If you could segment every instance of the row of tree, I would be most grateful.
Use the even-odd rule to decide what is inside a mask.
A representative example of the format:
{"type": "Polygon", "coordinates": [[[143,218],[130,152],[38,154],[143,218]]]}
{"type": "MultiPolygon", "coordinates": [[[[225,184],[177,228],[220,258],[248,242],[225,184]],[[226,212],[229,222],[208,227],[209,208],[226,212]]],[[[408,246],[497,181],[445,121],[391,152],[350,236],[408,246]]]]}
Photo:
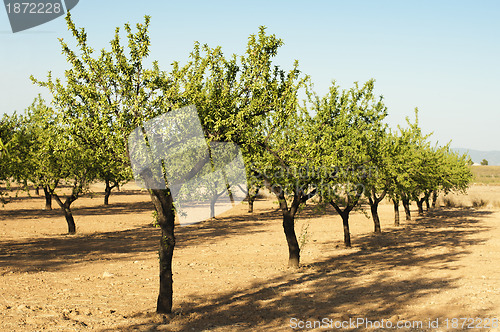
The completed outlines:
{"type": "MultiPolygon", "coordinates": [[[[316,196],[323,205],[331,205],[343,219],[345,245],[350,247],[349,216],[364,197],[368,200],[376,233],[381,231],[377,205],[386,197],[392,200],[396,212],[395,223],[399,224],[399,203],[403,204],[408,219],[410,201],[416,201],[422,214],[424,205],[436,200],[438,193],[466,189],[471,178],[467,157],[455,154],[447,147],[432,146],[419,127],[417,118],[406,127],[391,131],[384,122],[388,111],[381,98],[374,95],[374,80],[343,90],[334,82],[325,96],[318,96],[313,91],[308,77],[301,74],[297,62],[287,71],[272,62],[283,42],[275,36],[266,34],[265,28],[261,27],[258,34],[250,36],[246,51],[242,56],[225,57],[220,47],[212,48],[196,43],[187,63],[174,62],[170,72],[162,71],[156,61],[147,69],[144,62],[149,54],[150,40],[148,35],[149,17],[133,31],[129,24],[124,25],[129,48],[122,46],[118,27],[109,49],[96,53],[88,44],[85,29],[77,29],[68,13],[66,20],[76,42],[76,51],[61,39],[60,44],[69,64],[64,81],[49,74],[46,80],[31,78],[33,82],[50,90],[54,99],[50,107],[38,97],[23,115],[5,116],[0,126],[1,179],[13,179],[20,183],[31,183],[45,191],[48,203],[52,196],[65,213],[69,234],[77,231],[70,206],[95,181],[105,181],[107,198],[113,188],[131,179],[127,140],[130,133],[145,122],[173,109],[188,105],[196,105],[207,142],[231,142],[239,145],[243,152],[247,170],[249,207],[261,188],[265,187],[276,195],[283,218],[283,227],[289,251],[289,267],[299,267],[300,250],[295,231],[295,217],[305,202],[316,196]],[[307,98],[306,102],[298,99],[303,90],[307,98]]],[[[157,312],[172,312],[172,260],[175,243],[175,209],[170,189],[149,189],[162,235],[160,243],[160,288],[157,305],[157,312]]],[[[185,174],[195,174],[200,165],[194,164],[185,174]]]]}

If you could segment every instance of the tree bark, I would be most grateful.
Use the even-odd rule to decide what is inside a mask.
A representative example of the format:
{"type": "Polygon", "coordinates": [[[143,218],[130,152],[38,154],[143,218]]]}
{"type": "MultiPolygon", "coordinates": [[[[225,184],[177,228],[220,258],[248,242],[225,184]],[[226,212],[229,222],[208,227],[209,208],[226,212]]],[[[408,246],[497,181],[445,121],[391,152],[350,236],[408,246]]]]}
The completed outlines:
{"type": "Polygon", "coordinates": [[[405,212],[406,216],[406,220],[409,221],[411,220],[410,203],[410,202],[409,198],[402,198],[402,202],[405,212]]]}
{"type": "Polygon", "coordinates": [[[394,225],[396,226],[400,226],[400,222],[399,207],[399,200],[397,200],[393,199],[394,211],[394,225]]]}
{"type": "Polygon", "coordinates": [[[75,234],[76,232],[76,227],[74,219],[72,213],[71,209],[68,206],[67,208],[63,208],[64,213],[68,228],[68,234],[75,234]]]}
{"type": "Polygon", "coordinates": [[[430,209],[430,204],[429,200],[432,192],[430,191],[426,191],[423,198],[422,199],[423,201],[426,205],[426,211],[429,211],[430,209]]]}
{"type": "Polygon", "coordinates": [[[340,214],[342,218],[344,234],[344,244],[346,248],[350,248],[351,246],[351,242],[349,226],[349,212],[344,211],[344,212],[340,214]]]}
{"type": "Polygon", "coordinates": [[[248,211],[249,213],[253,213],[254,209],[254,203],[256,199],[259,192],[260,188],[257,188],[254,193],[251,193],[249,188],[247,197],[248,199],[248,206],[249,204],[248,211]]]}
{"type": "Polygon", "coordinates": [[[118,183],[115,182],[113,185],[111,185],[111,181],[109,179],[105,179],[105,190],[104,201],[104,205],[109,205],[109,198],[111,194],[113,188],[118,187],[118,183]]]}
{"type": "Polygon", "coordinates": [[[370,206],[372,217],[374,224],[374,232],[377,233],[381,233],[380,218],[379,220],[378,211],[378,205],[379,203],[375,200],[373,200],[370,196],[369,198],[370,206]]]}
{"type": "Polygon", "coordinates": [[[217,199],[216,197],[215,200],[212,196],[212,199],[210,201],[210,218],[214,218],[215,216],[215,206],[217,199]]]}
{"type": "Polygon", "coordinates": [[[296,236],[294,225],[294,216],[289,212],[283,214],[283,227],[287,242],[289,251],[288,267],[293,268],[298,268],[300,261],[300,250],[296,236]]]}
{"type": "Polygon", "coordinates": [[[63,211],[67,223],[68,229],[68,234],[75,234],[76,232],[76,227],[75,223],[70,206],[77,198],[77,196],[73,194],[67,197],[64,203],[63,203],[58,195],[52,192],[51,196],[53,196],[56,201],[63,211]]]}
{"type": "Polygon", "coordinates": [[[357,197],[355,202],[352,204],[346,206],[343,211],[337,204],[336,204],[332,201],[330,201],[330,205],[332,205],[340,216],[341,216],[343,224],[344,236],[344,244],[346,248],[350,248],[351,246],[351,242],[349,226],[349,217],[350,211],[354,208],[358,201],[359,197],[357,197]]]}
{"type": "Polygon", "coordinates": [[[156,211],[158,219],[158,224],[161,229],[161,236],[159,250],[159,276],[160,282],[159,293],[157,301],[157,313],[172,313],[173,284],[172,261],[175,244],[174,226],[175,214],[172,197],[169,190],[150,189],[150,195],[156,211]]]}
{"type": "Polygon", "coordinates": [[[435,209],[436,207],[436,206],[438,195],[437,191],[433,191],[432,194],[432,208],[435,209]]]}
{"type": "Polygon", "coordinates": [[[368,197],[373,221],[374,223],[374,232],[377,233],[381,233],[380,218],[379,220],[378,210],[378,206],[379,204],[385,196],[386,195],[386,191],[383,192],[380,197],[377,197],[375,190],[372,190],[370,196],[368,197]]]}
{"type": "Polygon", "coordinates": [[[46,186],[44,187],[43,188],[45,199],[45,210],[52,210],[52,196],[48,188],[46,186]]]}
{"type": "Polygon", "coordinates": [[[40,191],[38,190],[41,189],[37,186],[36,188],[35,186],[35,193],[38,197],[40,195],[40,191]]]}
{"type": "Polygon", "coordinates": [[[254,209],[254,205],[255,197],[250,196],[248,200],[248,211],[249,213],[253,213],[254,209]]]}
{"type": "Polygon", "coordinates": [[[423,216],[424,214],[423,208],[424,198],[418,199],[417,197],[416,201],[418,208],[418,214],[419,216],[423,216]]]}

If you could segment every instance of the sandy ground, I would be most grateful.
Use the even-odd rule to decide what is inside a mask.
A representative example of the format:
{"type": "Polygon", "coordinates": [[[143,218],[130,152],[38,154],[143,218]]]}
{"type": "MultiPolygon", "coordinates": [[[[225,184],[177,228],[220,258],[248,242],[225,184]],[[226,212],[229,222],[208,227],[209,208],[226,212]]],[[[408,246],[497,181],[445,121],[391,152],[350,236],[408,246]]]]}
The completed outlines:
{"type": "Polygon", "coordinates": [[[375,327],[393,325],[406,321],[406,331],[464,331],[472,327],[477,331],[489,331],[500,316],[500,204],[500,186],[476,186],[470,189],[470,196],[454,196],[464,207],[435,209],[419,219],[413,206],[414,220],[406,223],[402,212],[402,226],[394,228],[392,206],[384,203],[380,208],[383,234],[372,234],[373,222],[358,211],[351,218],[353,249],[343,249],[341,219],[329,208],[325,214],[317,212],[310,203],[298,215],[296,229],[302,248],[300,270],[293,271],[286,268],[287,250],[276,202],[270,197],[256,201],[253,216],[246,212],[245,203],[213,220],[177,228],[177,243],[174,260],[174,315],[154,315],[158,284],[157,250],[160,231],[149,225],[152,220],[152,206],[146,193],[127,186],[111,197],[109,206],[102,205],[101,187],[96,187],[94,196],[79,199],[73,204],[78,235],[66,236],[66,223],[54,201],[54,211],[43,211],[43,198],[22,195],[0,209],[0,331],[292,331],[303,325],[317,331],[333,330],[358,331],[375,327]],[[479,209],[468,208],[472,200],[484,196],[489,204],[479,209]]]}

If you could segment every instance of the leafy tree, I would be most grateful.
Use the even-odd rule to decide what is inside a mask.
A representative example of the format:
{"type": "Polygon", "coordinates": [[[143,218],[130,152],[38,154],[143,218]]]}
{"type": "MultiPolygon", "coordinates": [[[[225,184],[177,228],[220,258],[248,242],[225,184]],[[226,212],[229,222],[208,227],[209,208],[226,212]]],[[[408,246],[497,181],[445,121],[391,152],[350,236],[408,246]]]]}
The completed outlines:
{"type": "Polygon", "coordinates": [[[261,179],[270,192],[274,194],[278,200],[283,219],[283,228],[287,242],[289,254],[288,266],[292,268],[300,267],[300,250],[295,231],[295,218],[301,206],[317,193],[313,180],[314,176],[310,159],[313,152],[309,144],[310,139],[308,135],[310,130],[306,129],[310,122],[308,114],[291,113],[278,128],[272,129],[269,138],[263,146],[265,150],[260,161],[254,167],[253,171],[257,175],[257,179],[261,179]]]}
{"type": "Polygon", "coordinates": [[[451,190],[465,190],[472,179],[466,155],[460,156],[450,151],[449,144],[443,147],[432,147],[428,140],[429,135],[423,135],[418,123],[418,109],[415,109],[415,120],[412,124],[407,117],[408,128],[399,128],[399,135],[391,135],[395,153],[393,153],[393,167],[392,179],[389,194],[394,204],[395,214],[395,224],[399,226],[399,200],[403,202],[407,220],[411,220],[410,201],[414,200],[417,204],[419,215],[424,213],[423,204],[430,208],[430,198],[432,197],[434,206],[439,191],[449,192],[451,190]]]}
{"type": "MultiPolygon", "coordinates": [[[[4,114],[0,122],[0,180],[5,185],[5,189],[9,190],[11,178],[16,175],[13,166],[15,165],[12,161],[17,157],[16,154],[17,150],[12,148],[15,138],[15,134],[17,126],[17,121],[16,114],[11,116],[4,114]]],[[[2,205],[8,202],[9,194],[0,188],[0,201],[2,205]]]]}
{"type": "Polygon", "coordinates": [[[483,159],[480,164],[484,166],[484,165],[488,165],[488,161],[485,159],[483,159]]]}
{"type": "Polygon", "coordinates": [[[26,143],[18,145],[26,147],[22,162],[25,176],[37,186],[43,187],[57,203],[63,211],[68,227],[68,233],[73,234],[77,231],[71,208],[72,203],[88,190],[89,184],[96,179],[100,162],[99,157],[91,147],[83,145],[77,135],[71,135],[75,131],[62,115],[55,112],[44,104],[45,103],[39,96],[28,109],[21,123],[22,130],[20,134],[26,143]],[[60,188],[62,184],[70,185],[70,191],[60,188]]]}
{"type": "Polygon", "coordinates": [[[228,59],[224,57],[220,48],[200,47],[197,43],[191,55],[191,60],[184,68],[175,64],[171,77],[180,83],[178,100],[182,100],[184,104],[193,104],[197,107],[206,136],[211,142],[226,141],[233,142],[242,147],[246,160],[251,162],[253,166],[248,171],[256,176],[250,182],[258,185],[263,182],[278,198],[283,215],[283,226],[289,249],[289,266],[297,267],[299,263],[300,253],[294,229],[294,218],[300,204],[310,197],[310,193],[300,185],[292,186],[291,170],[297,166],[298,154],[295,150],[300,139],[296,135],[296,127],[291,125],[293,119],[299,119],[297,97],[299,88],[303,86],[305,79],[299,78],[298,63],[288,73],[271,63],[284,42],[273,35],[266,35],[265,27],[261,27],[258,34],[250,36],[245,55],[240,57],[234,56],[228,59]]]}
{"type": "MultiPolygon", "coordinates": [[[[50,88],[55,102],[72,124],[79,124],[83,131],[74,135],[91,137],[93,141],[86,144],[96,147],[97,137],[107,138],[108,133],[118,133],[123,137],[122,145],[126,148],[117,148],[117,154],[126,149],[127,136],[137,127],[142,127],[143,123],[171,109],[192,104],[196,105],[207,139],[214,142],[233,142],[238,144],[247,152],[260,146],[255,142],[265,142],[264,121],[271,113],[285,117],[286,113],[280,110],[288,105],[290,92],[295,90],[297,73],[295,69],[288,73],[272,66],[271,62],[282,42],[273,36],[267,36],[262,27],[258,36],[250,36],[246,54],[238,59],[235,55],[227,60],[219,48],[200,47],[197,43],[188,63],[183,66],[175,62],[170,73],[161,72],[157,62],[153,62],[151,70],[144,67],[144,61],[149,54],[150,39],[148,35],[149,17],[145,18],[144,24],[137,24],[135,33],[129,24],[124,24],[128,42],[128,50],[121,45],[118,27],[109,52],[102,49],[98,57],[88,44],[85,29],[77,29],[68,13],[66,17],[69,29],[75,37],[79,51],[74,51],[61,39],[61,46],[71,68],[66,71],[66,85],[59,79],[52,79],[50,72],[46,82],[34,80],[39,84],[50,88]]],[[[159,252],[160,274],[160,288],[157,304],[157,312],[167,313],[172,311],[172,260],[175,243],[174,226],[175,214],[172,196],[168,189],[149,189],[162,235],[159,252]]],[[[198,164],[186,173],[197,173],[198,164]]],[[[164,160],[167,164],[173,160],[164,160]]]]}
{"type": "Polygon", "coordinates": [[[383,132],[382,120],[387,113],[381,97],[377,100],[373,93],[374,85],[374,80],[370,80],[361,87],[356,83],[350,90],[341,90],[336,84],[332,84],[328,93],[324,98],[313,96],[312,100],[314,115],[312,130],[314,156],[311,157],[322,171],[318,172],[316,180],[319,192],[325,202],[333,206],[336,211],[342,218],[344,230],[344,243],[346,247],[350,247],[351,243],[349,227],[349,214],[358,204],[368,185],[375,189],[375,181],[372,177],[370,150],[375,141],[383,132]]]}
{"type": "Polygon", "coordinates": [[[391,182],[389,192],[389,196],[393,202],[395,214],[395,224],[399,226],[399,201],[401,201],[405,211],[406,216],[406,220],[411,220],[410,203],[419,193],[418,184],[424,175],[421,168],[422,164],[419,160],[419,156],[421,152],[421,148],[425,143],[427,136],[423,135],[418,124],[418,109],[415,109],[415,122],[412,123],[409,118],[406,119],[408,126],[407,128],[398,127],[399,134],[391,134],[392,148],[394,150],[392,154],[392,169],[391,182]]]}
{"type": "MultiPolygon", "coordinates": [[[[109,151],[106,142],[112,132],[121,135],[122,139],[117,147],[112,147],[119,159],[128,157],[127,143],[128,135],[144,122],[158,115],[168,108],[166,100],[170,99],[169,88],[173,85],[168,82],[164,73],[160,71],[157,62],[153,62],[152,69],[144,68],[144,60],[149,54],[150,42],[148,32],[150,18],[146,16],[143,24],[137,24],[135,34],[129,24],[124,24],[128,42],[128,58],[120,40],[120,29],[116,29],[115,36],[111,41],[111,51],[101,50],[100,55],[95,57],[94,51],[87,43],[87,35],[84,29],[77,29],[68,12],[66,18],[67,24],[77,43],[78,53],[71,48],[60,38],[62,49],[71,68],[65,71],[66,85],[59,78],[53,79],[50,72],[45,82],[33,79],[38,84],[49,88],[53,96],[54,103],[61,109],[75,130],[74,134],[82,139],[87,147],[98,148],[109,151]],[[117,155],[126,153],[125,157],[117,155]]],[[[172,197],[169,190],[150,189],[150,195],[157,214],[157,222],[161,229],[162,234],[159,253],[160,267],[160,292],[157,303],[157,312],[171,312],[172,302],[172,269],[171,264],[175,243],[174,226],[175,215],[172,197]]],[[[113,143],[119,142],[112,139],[113,143]]]]}

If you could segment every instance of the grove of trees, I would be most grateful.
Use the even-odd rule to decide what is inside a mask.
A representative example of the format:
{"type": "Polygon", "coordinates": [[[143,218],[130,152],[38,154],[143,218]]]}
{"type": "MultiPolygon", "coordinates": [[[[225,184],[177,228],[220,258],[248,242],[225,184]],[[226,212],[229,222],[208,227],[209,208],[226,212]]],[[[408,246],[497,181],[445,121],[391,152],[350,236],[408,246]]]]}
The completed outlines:
{"type": "MultiPolygon", "coordinates": [[[[196,107],[207,142],[230,142],[239,145],[244,155],[248,180],[250,213],[257,193],[265,187],[277,198],[283,221],[283,229],[289,253],[288,267],[297,268],[300,263],[300,249],[295,230],[295,217],[305,203],[315,197],[318,205],[331,206],[340,215],[343,225],[345,246],[350,247],[349,215],[354,209],[363,209],[363,202],[368,202],[376,233],[382,232],[377,208],[383,199],[389,199],[394,204],[395,224],[400,225],[399,208],[401,202],[407,219],[411,219],[410,202],[416,202],[420,214],[435,206],[439,193],[466,189],[472,177],[467,156],[453,153],[448,146],[434,146],[419,128],[417,110],[414,123],[409,118],[407,127],[391,128],[384,122],[388,112],[381,96],[376,96],[374,79],[345,90],[333,82],[325,96],[319,96],[313,91],[310,78],[302,73],[296,61],[291,68],[283,68],[274,63],[283,41],[274,35],[268,35],[264,26],[248,39],[247,50],[241,55],[226,56],[220,47],[213,48],[196,43],[186,63],[174,62],[170,71],[163,70],[155,60],[149,68],[145,64],[150,52],[149,17],[133,28],[127,23],[124,28],[126,36],[117,28],[109,48],[97,52],[88,44],[86,31],[76,27],[68,12],[66,20],[75,42],[75,49],[60,38],[61,47],[69,65],[64,77],[31,78],[33,82],[50,90],[53,99],[50,104],[38,97],[23,115],[3,116],[0,126],[0,179],[6,183],[16,182],[25,187],[29,184],[44,190],[48,209],[53,198],[62,210],[68,225],[68,233],[75,233],[77,229],[70,205],[88,191],[90,183],[102,181],[106,185],[105,205],[112,189],[132,180],[127,141],[130,133],[145,122],[173,109],[191,105],[196,107]],[[305,101],[300,99],[301,94],[308,96],[305,101]]],[[[171,192],[167,189],[148,189],[162,236],[159,245],[160,288],[157,303],[157,313],[170,313],[172,309],[172,263],[175,244],[175,223],[176,213],[171,192]]],[[[195,164],[186,173],[196,172],[199,165],[195,164]]]]}

